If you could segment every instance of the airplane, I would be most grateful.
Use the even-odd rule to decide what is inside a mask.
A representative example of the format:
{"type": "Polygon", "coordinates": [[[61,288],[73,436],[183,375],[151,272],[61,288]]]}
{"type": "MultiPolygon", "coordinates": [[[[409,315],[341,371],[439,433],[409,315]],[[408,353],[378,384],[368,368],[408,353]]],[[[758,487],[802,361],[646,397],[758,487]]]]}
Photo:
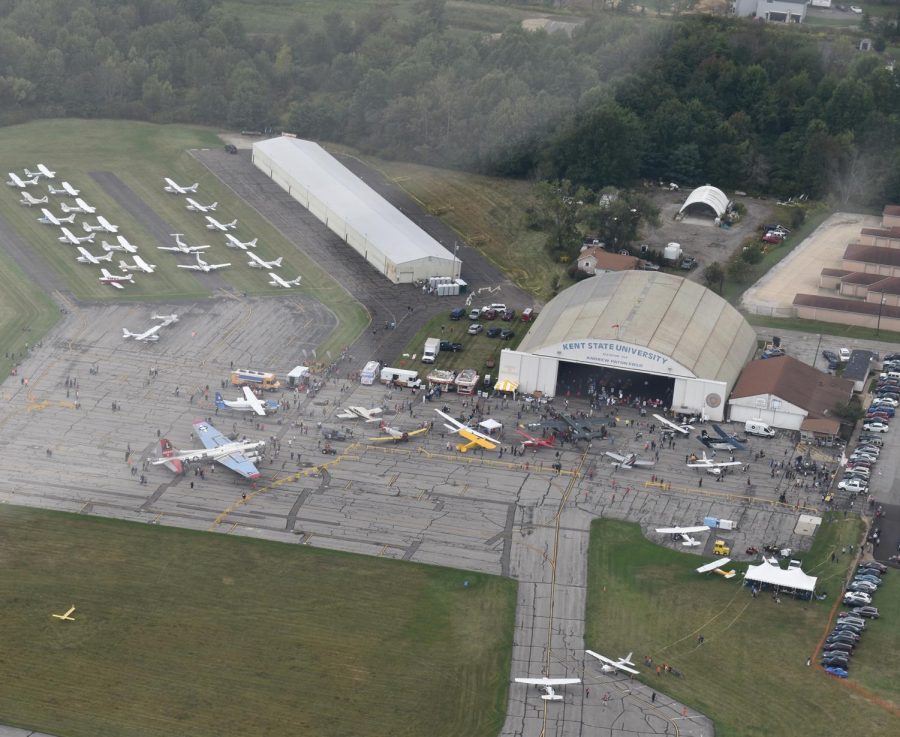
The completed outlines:
{"type": "Polygon", "coordinates": [[[79,263],[86,263],[96,265],[98,265],[102,262],[111,262],[112,258],[112,253],[108,252],[103,256],[95,256],[82,246],[78,246],[77,249],[80,254],[76,259],[79,263]]]}
{"type": "Polygon", "coordinates": [[[573,685],[581,683],[581,679],[575,678],[555,678],[544,677],[540,678],[514,678],[516,683],[538,686],[544,693],[541,697],[542,700],[549,701],[559,701],[563,700],[563,695],[555,693],[554,686],[573,685]]]}
{"type": "Polygon", "coordinates": [[[118,231],[119,227],[108,222],[109,221],[102,216],[97,216],[97,225],[92,225],[86,222],[82,223],[83,228],[86,232],[99,231],[110,233],[115,233],[118,231]]]}
{"type": "Polygon", "coordinates": [[[134,338],[137,342],[142,342],[146,341],[151,342],[159,341],[158,331],[166,325],[162,323],[155,325],[142,333],[134,333],[123,327],[123,339],[134,338]]]}
{"type": "Polygon", "coordinates": [[[687,466],[693,468],[704,468],[714,475],[719,475],[723,468],[731,466],[739,466],[743,464],[739,461],[728,461],[718,462],[712,458],[708,458],[704,452],[699,459],[692,455],[690,460],[694,462],[688,462],[687,466]]]}
{"type": "Polygon", "coordinates": [[[692,537],[690,533],[695,533],[707,531],[711,528],[707,526],[698,526],[694,527],[683,527],[657,528],[655,532],[663,534],[670,534],[674,537],[682,537],[682,545],[691,547],[700,545],[701,543],[692,537]]]}
{"type": "Polygon", "coordinates": [[[157,246],[158,250],[177,252],[188,254],[193,254],[206,249],[210,248],[210,245],[190,246],[184,243],[181,239],[182,234],[180,233],[169,234],[174,237],[176,242],[176,246],[157,246]]]}
{"type": "Polygon", "coordinates": [[[109,273],[104,267],[101,271],[101,276],[99,279],[101,283],[108,284],[116,288],[121,289],[123,288],[122,282],[133,283],[133,274],[121,275],[114,275],[109,273]]]}
{"type": "Polygon", "coordinates": [[[202,259],[199,253],[194,253],[197,263],[185,265],[179,263],[178,268],[201,271],[205,273],[208,273],[215,270],[231,266],[231,263],[210,264],[202,259]]]}
{"type": "Polygon", "coordinates": [[[247,252],[251,260],[247,262],[249,267],[254,268],[270,269],[280,267],[283,257],[280,257],[272,261],[266,261],[262,259],[253,252],[247,252]]]}
{"type": "Polygon", "coordinates": [[[167,440],[161,440],[162,456],[150,462],[155,465],[163,464],[177,473],[183,472],[183,462],[215,461],[224,465],[231,470],[248,479],[258,479],[261,474],[254,464],[259,460],[265,448],[265,441],[230,441],[225,435],[203,420],[196,420],[193,424],[194,431],[204,446],[203,450],[199,449],[181,451],[175,450],[167,440]]]}
{"type": "Polygon", "coordinates": [[[76,608],[73,604],[66,613],[62,614],[51,614],[52,617],[65,621],[75,621],[75,618],[71,616],[76,608]]]}
{"type": "Polygon", "coordinates": [[[742,440],[737,438],[735,435],[727,433],[717,424],[713,424],[712,426],[715,431],[721,438],[735,449],[740,450],[744,450],[745,448],[746,439],[742,440]]]}
{"type": "Polygon", "coordinates": [[[285,288],[289,288],[299,285],[302,277],[300,276],[292,280],[285,280],[277,274],[273,272],[269,272],[270,279],[269,284],[272,286],[277,286],[285,288]]]}
{"type": "Polygon", "coordinates": [[[81,190],[76,190],[72,185],[65,181],[62,183],[60,188],[56,188],[52,185],[48,185],[48,190],[50,194],[59,195],[68,195],[73,197],[77,197],[81,190]]]}
{"type": "Polygon", "coordinates": [[[731,562],[731,558],[724,558],[702,565],[696,569],[696,573],[703,573],[714,572],[722,576],[727,579],[733,578],[737,575],[735,570],[727,571],[723,570],[724,566],[731,562]]]}
{"type": "Polygon", "coordinates": [[[382,421],[378,428],[387,435],[373,438],[367,439],[372,442],[399,442],[406,441],[412,437],[428,433],[429,428],[427,424],[413,431],[403,431],[387,425],[382,421]]]}
{"type": "Polygon", "coordinates": [[[179,322],[179,314],[174,313],[167,315],[160,315],[154,313],[151,317],[152,320],[161,320],[163,321],[162,325],[165,326],[179,322]]]}
{"type": "Polygon", "coordinates": [[[630,469],[636,467],[653,467],[656,463],[653,461],[639,459],[634,452],[625,456],[609,451],[605,451],[604,455],[614,460],[612,465],[617,468],[621,468],[630,469]]]}
{"type": "Polygon", "coordinates": [[[80,198],[76,198],[75,202],[76,202],[75,206],[71,206],[64,203],[60,205],[62,210],[67,213],[72,212],[72,213],[91,214],[95,213],[96,207],[90,205],[80,198]]]}
{"type": "Polygon", "coordinates": [[[632,667],[634,664],[631,659],[633,653],[629,652],[627,656],[614,660],[590,650],[585,650],[586,654],[591,656],[602,662],[601,670],[606,673],[611,673],[617,671],[622,671],[634,675],[639,675],[639,671],[632,667]]]}
{"type": "Polygon", "coordinates": [[[224,232],[228,230],[232,230],[236,228],[237,221],[236,219],[228,223],[221,223],[215,219],[208,215],[206,215],[207,225],[206,224],[207,229],[220,231],[224,232]]]}
{"type": "Polygon", "coordinates": [[[216,406],[220,409],[232,409],[238,411],[252,411],[261,416],[272,414],[278,410],[278,402],[273,400],[262,400],[255,396],[249,386],[244,386],[243,389],[244,398],[239,398],[235,400],[225,400],[219,392],[215,392],[215,400],[216,406]]]}
{"type": "Polygon", "coordinates": [[[129,242],[124,236],[117,235],[117,244],[111,244],[104,240],[102,242],[102,247],[107,251],[124,251],[130,253],[136,253],[137,247],[129,242]]]}
{"type": "Polygon", "coordinates": [[[164,180],[166,184],[163,191],[179,194],[196,193],[200,183],[195,183],[189,186],[180,186],[171,179],[166,177],[164,180]]]}
{"type": "Polygon", "coordinates": [[[193,211],[204,213],[210,211],[215,211],[218,203],[214,202],[209,205],[203,205],[190,198],[186,198],[187,206],[186,204],[186,209],[193,211]]]}
{"type": "Polygon", "coordinates": [[[701,443],[709,448],[716,450],[725,450],[729,451],[740,450],[744,450],[745,446],[733,436],[727,436],[717,425],[713,428],[718,428],[721,439],[717,439],[709,435],[705,430],[701,430],[701,434],[697,438],[701,443]]]}
{"type": "Polygon", "coordinates": [[[55,178],[56,172],[49,170],[44,164],[37,164],[37,172],[30,172],[27,168],[23,171],[27,177],[35,178],[36,179],[42,176],[48,179],[52,179],[55,178]]]}
{"type": "Polygon", "coordinates": [[[30,207],[31,206],[40,204],[44,204],[48,203],[48,196],[44,196],[40,198],[36,198],[27,191],[22,191],[22,198],[19,203],[30,207]]]}
{"type": "Polygon", "coordinates": [[[59,241],[68,243],[72,245],[78,245],[85,242],[94,243],[95,234],[91,233],[82,237],[75,236],[71,231],[62,226],[61,231],[63,235],[58,238],[59,241]]]}
{"type": "MultiPolygon", "coordinates": [[[[133,257],[133,263],[129,264],[124,260],[120,260],[119,267],[123,272],[132,271],[142,271],[146,273],[154,273],[157,266],[153,264],[149,264],[138,255],[136,253],[133,257]]],[[[110,251],[109,255],[112,255],[110,251]]]]}
{"type": "Polygon", "coordinates": [[[367,422],[381,422],[380,416],[382,412],[381,408],[366,409],[362,407],[352,406],[341,411],[337,412],[335,416],[341,419],[363,419],[367,422]]]}
{"type": "Polygon", "coordinates": [[[661,415],[657,414],[653,414],[654,418],[671,429],[686,435],[694,427],[687,424],[681,424],[681,425],[674,423],[661,415]]]}
{"type": "Polygon", "coordinates": [[[242,242],[230,233],[226,233],[226,246],[233,248],[239,248],[245,250],[249,248],[255,248],[257,244],[258,238],[255,238],[247,242],[242,242]]]}
{"type": "Polygon", "coordinates": [[[552,435],[548,438],[539,438],[529,434],[520,428],[516,428],[516,433],[526,439],[520,443],[523,448],[527,447],[538,448],[540,447],[555,448],[555,436],[552,435]]]}
{"type": "Polygon", "coordinates": [[[453,433],[457,433],[469,442],[465,444],[457,444],[456,448],[459,452],[464,453],[471,448],[478,446],[490,450],[495,449],[499,443],[494,439],[481,433],[449,416],[440,410],[434,409],[445,421],[444,426],[453,433]]]}
{"type": "Polygon", "coordinates": [[[7,182],[8,185],[13,187],[24,188],[30,185],[34,185],[38,183],[37,177],[24,180],[17,175],[11,172],[8,173],[10,178],[7,182]]]}
{"type": "Polygon", "coordinates": [[[45,224],[60,226],[64,223],[74,224],[75,214],[72,214],[66,217],[58,217],[45,208],[41,208],[42,217],[38,218],[38,222],[45,224]]]}

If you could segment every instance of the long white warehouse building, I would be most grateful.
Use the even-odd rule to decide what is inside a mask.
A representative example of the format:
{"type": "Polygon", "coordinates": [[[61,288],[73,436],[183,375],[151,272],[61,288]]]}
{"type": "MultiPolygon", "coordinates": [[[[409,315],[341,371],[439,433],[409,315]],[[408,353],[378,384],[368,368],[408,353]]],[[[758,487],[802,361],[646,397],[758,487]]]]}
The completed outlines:
{"type": "Polygon", "coordinates": [[[437,276],[456,278],[460,276],[461,264],[458,258],[314,142],[285,136],[258,142],[253,145],[253,163],[362,256],[374,267],[394,283],[408,283],[437,276]]]}

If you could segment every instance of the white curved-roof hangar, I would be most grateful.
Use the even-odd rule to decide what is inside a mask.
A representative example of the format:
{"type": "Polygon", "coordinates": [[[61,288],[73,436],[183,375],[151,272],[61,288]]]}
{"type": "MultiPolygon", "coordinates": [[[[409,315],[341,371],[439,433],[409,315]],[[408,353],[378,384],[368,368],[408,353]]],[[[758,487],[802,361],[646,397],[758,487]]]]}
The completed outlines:
{"type": "Polygon", "coordinates": [[[693,190],[679,210],[679,214],[694,206],[704,206],[709,207],[719,219],[726,213],[729,203],[729,199],[722,191],[715,187],[708,185],[704,185],[693,190]]]}
{"type": "Polygon", "coordinates": [[[502,352],[499,378],[518,382],[521,392],[541,391],[552,396],[556,391],[556,377],[560,360],[670,377],[675,380],[672,410],[690,412],[703,412],[713,419],[722,419],[728,393],[756,349],[756,333],[736,309],[712,291],[695,282],[667,273],[634,270],[601,274],[575,284],[558,295],[546,305],[516,351],[502,352]]]}

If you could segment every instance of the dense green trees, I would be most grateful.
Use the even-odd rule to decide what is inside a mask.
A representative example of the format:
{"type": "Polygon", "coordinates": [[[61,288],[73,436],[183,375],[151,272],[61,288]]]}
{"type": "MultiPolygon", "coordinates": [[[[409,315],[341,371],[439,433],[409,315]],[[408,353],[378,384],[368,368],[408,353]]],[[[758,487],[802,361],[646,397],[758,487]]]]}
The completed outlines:
{"type": "MultiPolygon", "coordinates": [[[[207,123],[242,128],[285,128],[303,136],[345,142],[381,155],[495,174],[569,180],[574,187],[629,186],[644,178],[786,194],[836,195],[844,204],[900,201],[900,77],[878,54],[855,52],[850,38],[814,36],[796,28],[781,28],[735,20],[692,16],[664,22],[623,17],[629,3],[611,3],[616,12],[590,20],[570,38],[512,27],[495,37],[448,28],[443,0],[418,0],[417,13],[394,17],[386,6],[376,7],[352,21],[335,12],[314,23],[300,17],[277,35],[249,36],[237,19],[212,0],[0,0],[0,123],[40,116],[104,116],[207,123]]],[[[878,38],[897,39],[900,20],[879,20],[878,38]]]]}

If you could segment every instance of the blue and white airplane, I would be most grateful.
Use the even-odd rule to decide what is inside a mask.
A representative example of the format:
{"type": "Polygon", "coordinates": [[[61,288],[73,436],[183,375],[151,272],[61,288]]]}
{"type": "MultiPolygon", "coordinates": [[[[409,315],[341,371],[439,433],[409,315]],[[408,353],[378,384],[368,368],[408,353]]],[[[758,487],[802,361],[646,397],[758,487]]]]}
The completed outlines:
{"type": "Polygon", "coordinates": [[[255,396],[249,387],[243,386],[243,398],[239,398],[235,400],[225,400],[219,391],[215,393],[215,400],[216,406],[220,409],[230,409],[238,411],[251,411],[261,416],[265,416],[276,412],[278,408],[278,402],[273,400],[262,400],[255,396]]]}
{"type": "Polygon", "coordinates": [[[214,427],[203,420],[196,420],[193,424],[194,431],[204,446],[204,449],[177,451],[171,449],[161,458],[151,461],[155,465],[163,464],[173,469],[179,464],[174,462],[188,462],[215,461],[244,477],[252,480],[259,478],[261,474],[255,465],[265,448],[265,441],[232,441],[214,427]]]}

